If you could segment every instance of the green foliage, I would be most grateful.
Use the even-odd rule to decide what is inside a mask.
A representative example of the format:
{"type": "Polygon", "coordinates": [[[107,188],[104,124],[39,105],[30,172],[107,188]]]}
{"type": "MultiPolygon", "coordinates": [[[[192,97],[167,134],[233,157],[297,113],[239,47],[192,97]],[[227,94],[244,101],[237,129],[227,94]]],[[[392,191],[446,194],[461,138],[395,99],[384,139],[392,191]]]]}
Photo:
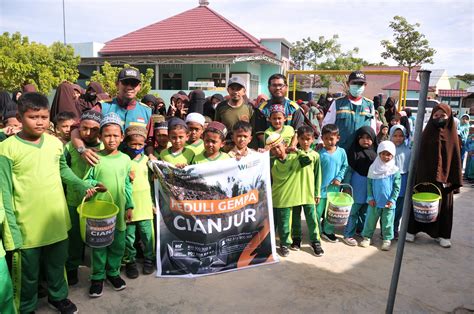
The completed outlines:
{"type": "Polygon", "coordinates": [[[470,85],[472,85],[474,82],[474,73],[466,73],[462,75],[457,75],[454,77],[465,82],[470,85]]]}
{"type": "Polygon", "coordinates": [[[396,61],[399,65],[408,67],[410,74],[413,67],[426,63],[433,64],[433,57],[436,52],[437,51],[429,46],[429,42],[425,37],[425,35],[416,30],[420,25],[419,23],[411,24],[403,17],[399,16],[395,16],[388,26],[393,29],[393,42],[389,40],[382,40],[381,44],[386,50],[380,54],[385,59],[391,58],[396,61]]]}
{"type": "Polygon", "coordinates": [[[336,34],[329,39],[327,39],[323,36],[320,36],[317,41],[313,40],[309,37],[293,43],[293,47],[290,52],[293,62],[295,62],[296,68],[301,70],[305,70],[307,65],[312,69],[317,68],[318,60],[324,57],[334,57],[338,55],[341,51],[341,47],[338,41],[339,36],[336,34]]]}
{"type": "MultiPolygon", "coordinates": [[[[94,71],[90,81],[94,81],[100,83],[104,89],[110,96],[115,97],[117,94],[117,87],[116,85],[118,74],[123,68],[133,68],[139,70],[127,64],[122,67],[113,67],[109,62],[104,62],[104,64],[101,68],[101,71],[94,71]]],[[[154,75],[154,69],[148,68],[145,74],[141,73],[141,80],[142,80],[140,92],[137,94],[137,98],[140,99],[147,94],[151,89],[151,81],[154,75]]],[[[89,82],[86,83],[89,84],[89,82]]]]}
{"type": "Polygon", "coordinates": [[[66,81],[75,82],[79,76],[78,67],[80,61],[80,57],[74,55],[74,51],[72,47],[68,45],[66,46],[58,42],[56,42],[49,46],[34,42],[29,42],[28,37],[21,36],[19,32],[12,34],[5,32],[0,37],[0,89],[11,91],[19,89],[26,84],[34,84],[41,93],[48,94],[52,89],[57,87],[61,82],[66,81]]]}

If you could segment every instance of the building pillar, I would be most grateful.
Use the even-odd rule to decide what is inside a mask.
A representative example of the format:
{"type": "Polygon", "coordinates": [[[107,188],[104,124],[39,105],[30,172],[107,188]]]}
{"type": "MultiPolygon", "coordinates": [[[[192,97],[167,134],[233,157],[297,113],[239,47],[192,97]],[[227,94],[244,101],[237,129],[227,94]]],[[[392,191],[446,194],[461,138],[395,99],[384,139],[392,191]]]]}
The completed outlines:
{"type": "Polygon", "coordinates": [[[155,64],[155,88],[153,89],[158,90],[160,89],[159,86],[160,79],[159,64],[155,64]]]}
{"type": "Polygon", "coordinates": [[[225,82],[225,86],[227,86],[227,84],[230,78],[230,66],[229,64],[225,64],[225,74],[226,78],[225,82]]]}

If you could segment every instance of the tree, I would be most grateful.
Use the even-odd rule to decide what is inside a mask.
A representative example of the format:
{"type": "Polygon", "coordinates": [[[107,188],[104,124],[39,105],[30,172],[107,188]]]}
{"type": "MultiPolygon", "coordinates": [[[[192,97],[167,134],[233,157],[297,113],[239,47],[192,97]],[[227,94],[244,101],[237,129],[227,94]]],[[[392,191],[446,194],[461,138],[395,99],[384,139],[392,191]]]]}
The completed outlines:
{"type": "Polygon", "coordinates": [[[437,51],[429,46],[429,41],[424,37],[426,36],[415,29],[421,26],[419,23],[411,24],[403,17],[399,16],[395,16],[388,26],[393,29],[393,43],[389,40],[382,40],[381,45],[387,50],[380,54],[385,59],[391,58],[396,61],[400,65],[408,68],[408,73],[411,73],[411,69],[424,63],[433,64],[433,57],[436,52],[437,51]]]}
{"type": "MultiPolygon", "coordinates": [[[[109,62],[104,62],[104,64],[101,68],[101,71],[94,71],[92,76],[91,81],[99,82],[107,93],[112,96],[115,96],[117,93],[117,89],[116,85],[118,74],[123,68],[135,68],[127,64],[124,65],[124,67],[113,67],[109,62]]],[[[137,94],[137,98],[141,99],[144,96],[151,90],[151,81],[154,75],[154,69],[148,68],[145,74],[141,73],[141,80],[142,80],[140,92],[137,94]]]]}
{"type": "Polygon", "coordinates": [[[20,89],[24,84],[34,84],[39,92],[47,94],[54,88],[64,81],[75,82],[79,76],[78,67],[80,61],[80,57],[74,55],[74,50],[70,45],[66,45],[56,42],[49,46],[34,42],[29,42],[28,37],[24,37],[18,32],[10,35],[7,31],[0,36],[0,89],[12,91],[16,89],[20,89]]]}
{"type": "Polygon", "coordinates": [[[295,68],[301,70],[305,70],[305,66],[308,62],[310,59],[310,55],[311,51],[309,46],[308,44],[311,40],[309,36],[306,40],[305,38],[300,41],[296,41],[293,45],[292,49],[290,51],[292,61],[295,63],[295,68]]]}
{"type": "Polygon", "coordinates": [[[463,75],[457,75],[454,77],[465,82],[470,85],[474,84],[474,73],[466,73],[463,75]]]}

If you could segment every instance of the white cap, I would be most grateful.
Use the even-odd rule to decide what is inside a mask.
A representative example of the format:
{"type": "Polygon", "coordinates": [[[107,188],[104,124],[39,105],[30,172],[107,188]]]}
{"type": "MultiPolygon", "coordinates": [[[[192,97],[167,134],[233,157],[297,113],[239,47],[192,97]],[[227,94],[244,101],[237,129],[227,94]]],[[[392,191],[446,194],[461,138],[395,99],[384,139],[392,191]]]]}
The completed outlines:
{"type": "Polygon", "coordinates": [[[199,113],[195,112],[188,114],[185,120],[186,123],[191,122],[193,122],[198,123],[204,127],[205,121],[205,119],[203,115],[199,113]]]}

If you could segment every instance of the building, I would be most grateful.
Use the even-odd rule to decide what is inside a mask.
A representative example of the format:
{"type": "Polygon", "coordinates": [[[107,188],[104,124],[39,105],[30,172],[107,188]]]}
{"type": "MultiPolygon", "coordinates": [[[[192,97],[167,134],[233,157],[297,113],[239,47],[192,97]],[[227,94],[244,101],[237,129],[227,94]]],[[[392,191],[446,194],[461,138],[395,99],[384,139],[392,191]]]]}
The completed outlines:
{"type": "Polygon", "coordinates": [[[268,38],[259,40],[210,8],[207,1],[200,0],[199,6],[106,42],[97,55],[81,54],[80,45],[75,44],[81,56],[81,62],[79,67],[81,83],[85,81],[106,61],[114,65],[130,64],[144,73],[147,68],[152,68],[155,73],[152,83],[155,92],[159,93],[162,98],[167,99],[177,90],[188,90],[196,86],[206,86],[213,91],[208,91],[208,94],[218,90],[224,91],[227,79],[234,76],[241,76],[247,83],[247,93],[250,98],[256,98],[259,93],[267,92],[267,81],[270,75],[284,72],[289,66],[291,44],[283,38],[268,38]]]}

